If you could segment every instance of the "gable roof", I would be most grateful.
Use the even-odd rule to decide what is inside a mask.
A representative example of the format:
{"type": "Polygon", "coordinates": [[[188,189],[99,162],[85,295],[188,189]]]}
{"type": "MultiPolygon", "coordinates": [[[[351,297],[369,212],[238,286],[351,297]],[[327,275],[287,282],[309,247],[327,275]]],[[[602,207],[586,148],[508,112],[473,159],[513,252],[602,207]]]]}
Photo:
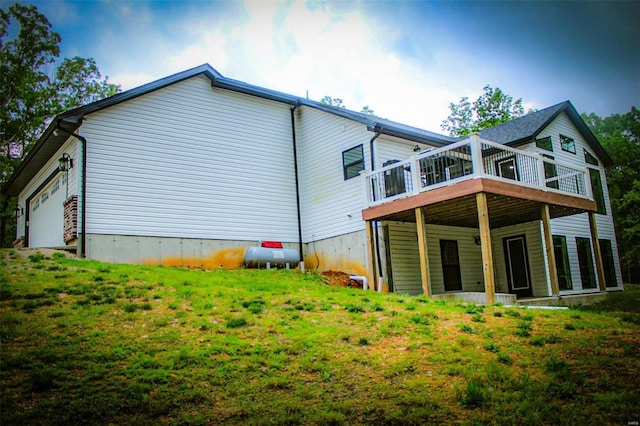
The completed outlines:
{"type": "Polygon", "coordinates": [[[412,141],[442,146],[455,141],[452,138],[381,118],[360,113],[272,90],[225,77],[208,64],[198,66],[89,104],[67,111],[56,116],[19,166],[2,188],[2,193],[8,195],[17,195],[66,141],[71,133],[76,132],[86,115],[90,114],[199,75],[207,77],[211,82],[212,86],[291,105],[293,107],[302,105],[313,108],[366,125],[369,131],[405,138],[412,141]],[[56,132],[60,128],[63,132],[56,132]]]}
{"type": "Polygon", "coordinates": [[[529,143],[535,140],[540,133],[559,115],[563,112],[568,116],[572,123],[579,131],[593,151],[595,152],[605,165],[612,165],[612,160],[595,137],[570,101],[566,101],[526,115],[516,119],[491,128],[485,129],[480,131],[480,137],[487,140],[511,146],[517,146],[529,143]]]}

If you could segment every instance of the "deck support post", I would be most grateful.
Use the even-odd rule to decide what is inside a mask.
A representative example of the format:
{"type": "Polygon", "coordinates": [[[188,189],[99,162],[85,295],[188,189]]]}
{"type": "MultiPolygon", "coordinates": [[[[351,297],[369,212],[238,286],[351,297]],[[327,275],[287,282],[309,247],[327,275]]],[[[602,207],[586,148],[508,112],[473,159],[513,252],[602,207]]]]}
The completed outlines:
{"type": "Polygon", "coordinates": [[[373,237],[373,232],[372,228],[374,225],[374,221],[365,221],[365,225],[367,245],[367,250],[369,270],[370,277],[369,282],[369,289],[375,289],[376,277],[376,258],[375,243],[373,237]]]}
{"type": "Polygon", "coordinates": [[[493,264],[493,260],[491,240],[488,208],[486,193],[480,192],[476,194],[476,200],[480,233],[483,268],[483,273],[486,298],[486,303],[491,304],[495,302],[495,278],[493,264]]]}
{"type": "Polygon", "coordinates": [[[552,296],[559,296],[559,284],[557,272],[557,266],[552,233],[551,228],[549,206],[548,204],[543,204],[541,210],[541,214],[543,230],[548,266],[552,296]]]}
{"type": "Polygon", "coordinates": [[[421,281],[424,295],[429,296],[431,295],[429,281],[429,269],[428,260],[427,241],[425,227],[424,208],[418,206],[415,210],[416,224],[418,240],[419,257],[420,261],[421,281]]]}
{"type": "Polygon", "coordinates": [[[600,292],[606,292],[606,284],[603,264],[600,245],[599,242],[596,221],[595,212],[591,211],[588,213],[592,245],[593,245],[596,268],[599,285],[600,292]]]}

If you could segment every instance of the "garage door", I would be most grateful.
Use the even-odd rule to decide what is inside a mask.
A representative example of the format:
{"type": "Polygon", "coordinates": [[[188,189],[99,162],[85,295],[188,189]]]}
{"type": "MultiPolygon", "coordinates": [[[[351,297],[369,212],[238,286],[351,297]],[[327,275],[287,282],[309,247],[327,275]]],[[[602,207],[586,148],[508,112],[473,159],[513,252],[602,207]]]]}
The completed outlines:
{"type": "Polygon", "coordinates": [[[58,177],[54,178],[51,183],[32,199],[30,203],[29,232],[29,247],[53,247],[65,245],[63,238],[64,226],[64,208],[63,204],[65,199],[66,186],[66,175],[61,173],[58,177]]]}

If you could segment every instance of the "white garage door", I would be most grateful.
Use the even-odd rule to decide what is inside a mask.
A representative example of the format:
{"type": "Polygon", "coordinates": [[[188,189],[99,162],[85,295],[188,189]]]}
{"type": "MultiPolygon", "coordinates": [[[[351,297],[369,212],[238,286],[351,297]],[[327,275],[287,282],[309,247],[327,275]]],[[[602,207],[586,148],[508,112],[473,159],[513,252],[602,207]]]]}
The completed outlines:
{"type": "Polygon", "coordinates": [[[63,238],[64,229],[64,209],[63,205],[66,193],[66,175],[62,172],[46,187],[30,201],[29,240],[28,246],[32,247],[52,247],[65,245],[63,238]]]}

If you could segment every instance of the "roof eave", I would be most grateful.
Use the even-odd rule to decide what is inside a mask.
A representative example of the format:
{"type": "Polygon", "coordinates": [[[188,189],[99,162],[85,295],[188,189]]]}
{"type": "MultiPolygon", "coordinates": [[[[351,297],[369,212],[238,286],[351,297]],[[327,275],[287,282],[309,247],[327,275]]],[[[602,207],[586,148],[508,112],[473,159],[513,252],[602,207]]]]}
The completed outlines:
{"type": "Polygon", "coordinates": [[[367,127],[368,130],[374,132],[390,136],[409,140],[414,142],[437,146],[440,147],[453,143],[453,140],[442,139],[419,134],[399,129],[397,129],[387,125],[381,125],[376,123],[367,127]]]}

